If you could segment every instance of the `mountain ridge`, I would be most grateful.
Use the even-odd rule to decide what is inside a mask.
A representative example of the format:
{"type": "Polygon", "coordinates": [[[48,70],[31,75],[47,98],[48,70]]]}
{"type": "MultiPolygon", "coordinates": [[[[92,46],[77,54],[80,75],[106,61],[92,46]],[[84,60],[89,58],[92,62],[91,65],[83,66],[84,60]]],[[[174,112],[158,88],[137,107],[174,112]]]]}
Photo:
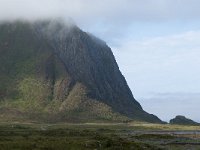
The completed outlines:
{"type": "Polygon", "coordinates": [[[24,21],[20,21],[9,23],[0,24],[1,41],[0,44],[1,61],[2,67],[0,74],[1,78],[0,96],[1,102],[1,108],[6,108],[19,110],[26,113],[31,112],[30,118],[38,117],[38,112],[45,113],[49,116],[55,115],[52,120],[56,118],[60,118],[60,120],[88,120],[84,118],[112,118],[125,119],[129,118],[149,122],[162,122],[159,118],[144,111],[141,106],[134,98],[123,75],[122,75],[112,52],[105,42],[84,32],[76,26],[71,24],[67,25],[61,21],[48,21],[37,21],[32,23],[24,21]],[[103,112],[107,113],[102,117],[103,112]],[[90,111],[95,113],[91,115],[90,111]],[[7,62],[8,58],[11,62],[7,62]]]}

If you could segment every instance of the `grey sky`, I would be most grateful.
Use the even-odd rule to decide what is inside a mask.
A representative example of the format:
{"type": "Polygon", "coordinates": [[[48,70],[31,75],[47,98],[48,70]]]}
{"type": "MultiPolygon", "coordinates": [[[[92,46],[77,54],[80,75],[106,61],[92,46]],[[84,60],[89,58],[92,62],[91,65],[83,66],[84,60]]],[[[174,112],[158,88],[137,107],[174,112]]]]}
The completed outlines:
{"type": "Polygon", "coordinates": [[[182,19],[183,20],[188,19],[186,20],[198,19],[200,16],[199,4],[200,4],[199,0],[100,0],[102,1],[94,0],[47,0],[0,0],[0,18],[2,19],[21,17],[28,18],[28,19],[36,17],[69,16],[76,20],[78,22],[82,22],[86,21],[93,22],[98,20],[101,21],[106,21],[109,23],[115,22],[116,23],[123,23],[135,21],[161,21],[182,19]]]}
{"type": "Polygon", "coordinates": [[[53,18],[58,17],[67,18],[71,18],[84,30],[92,33],[106,41],[112,48],[123,74],[124,74],[133,93],[136,98],[144,107],[144,109],[159,116],[162,119],[167,120],[172,117],[179,114],[188,116],[196,120],[200,121],[200,117],[196,114],[200,114],[200,110],[196,107],[200,105],[200,90],[200,58],[200,1],[198,0],[0,0],[0,21],[6,20],[25,19],[33,20],[40,18],[53,18]]]}

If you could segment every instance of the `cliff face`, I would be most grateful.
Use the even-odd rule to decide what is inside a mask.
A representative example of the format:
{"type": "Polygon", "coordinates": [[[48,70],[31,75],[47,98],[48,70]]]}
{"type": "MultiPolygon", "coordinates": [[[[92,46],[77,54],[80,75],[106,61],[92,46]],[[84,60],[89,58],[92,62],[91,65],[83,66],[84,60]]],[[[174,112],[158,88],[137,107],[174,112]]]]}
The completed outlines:
{"type": "Polygon", "coordinates": [[[19,111],[23,119],[24,112],[28,112],[30,118],[37,117],[39,113],[42,116],[47,116],[54,120],[69,120],[106,119],[125,119],[129,118],[139,120],[151,122],[161,122],[158,118],[145,112],[140,105],[134,98],[124,78],[119,69],[111,50],[106,43],[95,37],[80,30],[77,26],[66,24],[61,21],[39,21],[32,23],[18,21],[13,23],[4,23],[0,25],[0,61],[1,65],[0,72],[0,96],[2,109],[19,111]]]}

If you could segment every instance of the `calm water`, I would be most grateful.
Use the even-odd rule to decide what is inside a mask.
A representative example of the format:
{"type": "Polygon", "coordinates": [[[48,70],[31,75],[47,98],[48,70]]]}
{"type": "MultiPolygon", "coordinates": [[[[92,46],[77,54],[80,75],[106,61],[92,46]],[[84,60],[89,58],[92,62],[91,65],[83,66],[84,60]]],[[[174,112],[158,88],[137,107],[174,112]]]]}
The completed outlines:
{"type": "Polygon", "coordinates": [[[178,135],[200,135],[200,131],[134,131],[130,134],[163,134],[178,135]]]}

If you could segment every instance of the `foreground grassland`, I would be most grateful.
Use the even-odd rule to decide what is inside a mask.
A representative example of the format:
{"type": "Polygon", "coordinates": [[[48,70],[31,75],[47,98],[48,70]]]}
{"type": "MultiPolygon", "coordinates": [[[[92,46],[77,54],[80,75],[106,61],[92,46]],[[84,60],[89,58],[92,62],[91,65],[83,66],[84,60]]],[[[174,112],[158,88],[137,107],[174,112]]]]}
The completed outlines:
{"type": "Polygon", "coordinates": [[[141,150],[145,149],[150,150],[160,150],[164,149],[175,150],[200,149],[200,127],[196,126],[181,126],[140,123],[135,122],[131,123],[124,124],[118,123],[97,123],[75,124],[48,124],[26,123],[0,123],[0,150],[91,150],[110,150],[114,149],[119,150],[130,150],[128,149],[141,150]]]}

